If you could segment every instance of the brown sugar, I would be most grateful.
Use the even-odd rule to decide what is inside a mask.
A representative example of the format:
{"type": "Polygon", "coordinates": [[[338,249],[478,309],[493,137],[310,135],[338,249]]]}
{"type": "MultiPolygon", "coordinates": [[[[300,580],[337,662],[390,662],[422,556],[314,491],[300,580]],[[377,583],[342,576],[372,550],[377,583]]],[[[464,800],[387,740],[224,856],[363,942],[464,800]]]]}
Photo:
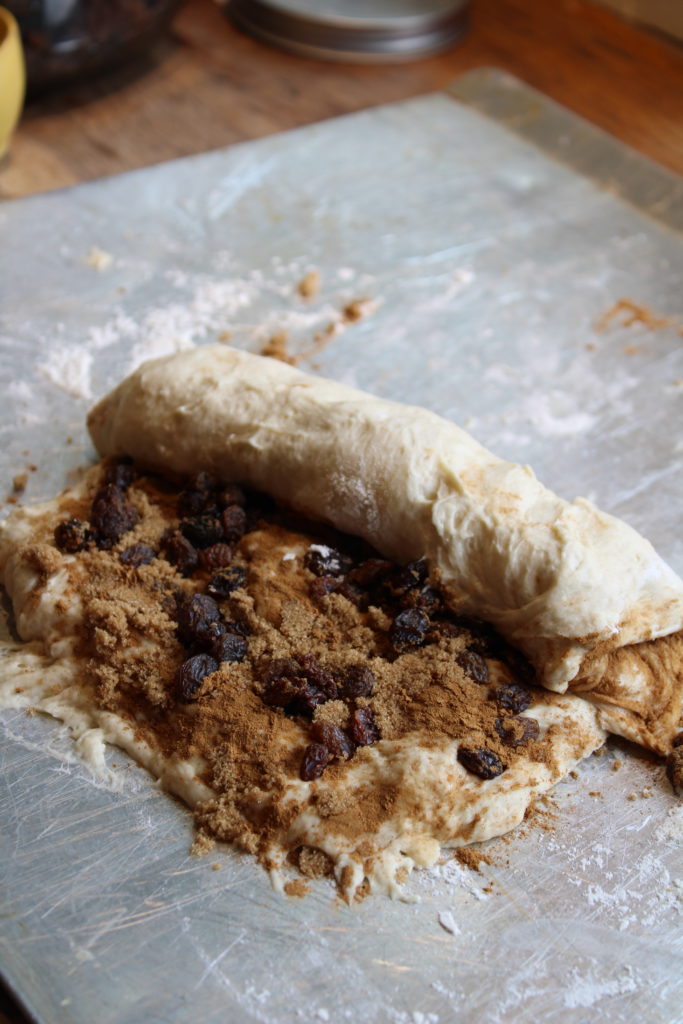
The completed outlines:
{"type": "Polygon", "coordinates": [[[285,883],[284,888],[285,893],[291,898],[302,898],[308,894],[309,890],[309,886],[300,878],[296,878],[285,883]]]}
{"type": "MultiPolygon", "coordinates": [[[[195,808],[198,831],[191,852],[203,857],[217,839],[233,842],[271,867],[278,851],[292,851],[301,875],[313,879],[330,874],[331,862],[311,837],[307,846],[293,827],[306,807],[367,866],[377,854],[373,841],[383,824],[392,822],[404,793],[389,776],[366,784],[362,771],[373,763],[375,741],[417,742],[423,750],[440,750],[453,741],[496,758],[504,771],[523,758],[540,764],[551,761],[555,725],[542,737],[505,728],[516,709],[500,701],[524,698],[520,707],[531,720],[541,693],[516,681],[515,664],[501,639],[475,622],[453,618],[435,579],[425,581],[425,593],[402,581],[405,571],[376,558],[362,543],[273,507],[267,514],[247,510],[250,529],[231,545],[229,572],[237,572],[242,583],[215,599],[222,621],[247,638],[242,659],[223,661],[206,674],[187,700],[181,689],[181,666],[195,656],[179,634],[178,609],[191,595],[206,594],[214,575],[205,558],[187,577],[163,555],[165,538],[179,529],[178,488],[151,476],[140,476],[129,486],[128,495],[140,518],[109,550],[92,542],[66,562],[55,546],[54,531],[59,520],[73,517],[86,524],[101,471],[96,469],[88,479],[82,499],[63,498],[57,518],[38,522],[35,537],[20,555],[44,579],[66,567],[69,593],[78,594],[83,609],[78,648],[96,704],[129,721],[138,736],[167,757],[196,763],[200,779],[214,794],[195,808]],[[333,692],[317,695],[311,708],[272,700],[269,679],[278,663],[313,672],[313,679],[332,679],[333,692]],[[349,752],[333,757],[319,778],[302,781],[303,759],[316,728],[340,729],[347,738],[358,728],[349,752]],[[436,603],[431,620],[442,627],[403,650],[392,632],[396,619],[418,598],[436,603]],[[322,576],[306,561],[313,542],[322,561],[334,555],[354,566],[395,573],[394,584],[354,584],[353,573],[322,576]],[[147,564],[126,564],[121,555],[137,544],[151,548],[154,556],[147,564]],[[371,681],[350,696],[344,688],[359,680],[371,681]]],[[[458,850],[457,859],[475,869],[491,860],[486,852],[458,850]]],[[[433,822],[435,835],[447,826],[439,819],[433,822]]],[[[288,894],[303,895],[303,883],[288,894]]],[[[350,884],[349,868],[340,883],[350,884]]]]}
{"type": "Polygon", "coordinates": [[[481,865],[490,865],[494,862],[492,856],[484,851],[475,846],[458,848],[454,853],[455,859],[462,865],[476,872],[481,872],[481,865]]]}
{"type": "Polygon", "coordinates": [[[287,347],[287,334],[284,332],[279,332],[270,337],[261,350],[261,355],[272,358],[291,365],[296,365],[297,359],[289,353],[287,347]]]}
{"type": "Polygon", "coordinates": [[[635,325],[641,325],[652,330],[659,330],[675,324],[675,320],[667,317],[662,317],[655,314],[645,305],[629,299],[622,298],[617,301],[605,312],[599,318],[596,323],[596,330],[602,333],[612,326],[615,321],[622,327],[629,327],[635,325]]]}
{"type": "Polygon", "coordinates": [[[297,291],[300,297],[304,299],[312,299],[319,292],[321,284],[321,276],[318,270],[312,269],[300,280],[297,286],[297,291]]]}

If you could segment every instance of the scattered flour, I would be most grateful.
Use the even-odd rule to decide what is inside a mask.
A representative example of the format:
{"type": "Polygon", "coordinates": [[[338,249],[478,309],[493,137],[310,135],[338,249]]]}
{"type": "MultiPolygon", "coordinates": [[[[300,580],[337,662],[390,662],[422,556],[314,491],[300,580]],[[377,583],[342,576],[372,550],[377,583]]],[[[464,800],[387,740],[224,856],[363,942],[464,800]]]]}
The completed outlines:
{"type": "Polygon", "coordinates": [[[683,844],[683,804],[672,808],[668,811],[665,821],[655,830],[655,838],[659,841],[663,841],[680,844],[683,844]]]}
{"type": "Polygon", "coordinates": [[[38,364],[37,369],[60,389],[72,397],[86,401],[90,401],[93,397],[91,385],[91,372],[94,355],[83,346],[66,346],[54,347],[48,353],[46,359],[38,364]]]}
{"type": "Polygon", "coordinates": [[[608,996],[620,995],[635,992],[638,987],[632,967],[625,966],[620,976],[605,980],[597,980],[589,974],[582,975],[575,967],[569,971],[570,987],[563,992],[563,1003],[566,1008],[571,1009],[580,1007],[585,1008],[591,1007],[597,1002],[608,996]]]}

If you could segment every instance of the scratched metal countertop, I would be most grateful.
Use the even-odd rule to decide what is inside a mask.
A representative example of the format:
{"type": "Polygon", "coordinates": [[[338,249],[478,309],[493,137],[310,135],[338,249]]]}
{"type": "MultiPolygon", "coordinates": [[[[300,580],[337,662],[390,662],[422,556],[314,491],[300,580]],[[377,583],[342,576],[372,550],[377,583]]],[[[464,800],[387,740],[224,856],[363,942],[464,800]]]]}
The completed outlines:
{"type": "MultiPolygon", "coordinates": [[[[451,90],[204,155],[0,207],[0,386],[4,397],[0,457],[6,480],[34,463],[24,501],[50,497],[93,455],[83,424],[88,405],[144,358],[217,338],[255,350],[281,330],[292,352],[307,352],[329,325],[328,344],[302,365],[392,398],[422,404],[460,423],[502,456],[530,463],[544,482],[567,497],[583,493],[642,530],[679,572],[683,572],[680,512],[683,495],[682,182],[503,74],[489,70],[468,75],[451,90]],[[622,298],[647,305],[661,322],[595,325],[622,298]],[[296,296],[296,284],[311,267],[321,271],[321,292],[308,303],[296,296]],[[348,301],[370,299],[368,315],[349,325],[340,313],[348,301]]],[[[36,1020],[48,1024],[98,1024],[341,1021],[405,1024],[620,1021],[678,1021],[683,990],[683,808],[672,796],[659,763],[616,741],[559,786],[546,822],[489,845],[493,861],[477,875],[450,860],[408,882],[404,904],[377,897],[347,908],[322,881],[300,902],[279,897],[250,859],[223,848],[201,861],[189,856],[190,815],[115,750],[110,759],[128,782],[122,794],[95,785],[74,757],[62,728],[46,718],[2,712],[0,958],[3,975],[36,1020]]]]}

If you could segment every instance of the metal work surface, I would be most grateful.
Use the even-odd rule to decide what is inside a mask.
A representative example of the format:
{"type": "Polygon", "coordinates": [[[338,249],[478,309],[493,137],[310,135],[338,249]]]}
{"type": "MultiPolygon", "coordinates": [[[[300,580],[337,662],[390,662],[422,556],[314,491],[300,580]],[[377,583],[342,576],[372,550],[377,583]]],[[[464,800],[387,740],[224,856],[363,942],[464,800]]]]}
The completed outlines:
{"type": "MultiPolygon", "coordinates": [[[[683,448],[682,239],[637,207],[639,173],[644,204],[667,177],[502,74],[469,75],[452,94],[429,96],[216,152],[0,207],[2,462],[6,482],[33,462],[25,501],[51,497],[91,455],[83,415],[94,399],[144,358],[218,338],[255,350],[283,330],[291,352],[308,351],[322,332],[328,344],[301,365],[389,397],[424,405],[462,424],[499,454],[531,464],[543,481],[568,498],[583,493],[644,531],[679,572],[683,572],[683,448]],[[629,166],[629,202],[561,163],[563,145],[568,158],[588,146],[600,182],[629,166]],[[647,305],[660,320],[597,330],[596,322],[620,298],[647,305]],[[321,292],[309,301],[297,296],[296,285],[311,267],[321,271],[321,292]],[[356,299],[372,300],[355,323],[340,312],[356,299]],[[530,145],[519,136],[541,116],[545,134],[530,145]],[[468,107],[481,93],[487,113],[468,107]]],[[[50,720],[3,711],[0,784],[1,956],[6,979],[43,1024],[96,1024],[354,1021],[375,1024],[653,1022],[679,1021],[683,989],[683,806],[673,799],[660,764],[616,742],[557,789],[553,814],[511,838],[487,844],[493,860],[477,874],[446,858],[438,869],[411,877],[405,904],[378,897],[348,908],[320,881],[306,899],[293,902],[270,891],[267,876],[248,858],[223,849],[200,861],[189,856],[190,815],[114,751],[125,788],[118,794],[94,785],[78,762],[55,759],[70,750],[68,737],[50,720]]],[[[675,223],[678,183],[673,178],[665,198],[675,223]]]]}

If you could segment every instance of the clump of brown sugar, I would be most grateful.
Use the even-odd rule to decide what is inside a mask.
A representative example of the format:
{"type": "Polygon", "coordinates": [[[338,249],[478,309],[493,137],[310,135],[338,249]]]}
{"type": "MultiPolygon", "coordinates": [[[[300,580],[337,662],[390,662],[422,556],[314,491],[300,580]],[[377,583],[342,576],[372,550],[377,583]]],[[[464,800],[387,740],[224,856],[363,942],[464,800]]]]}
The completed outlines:
{"type": "Polygon", "coordinates": [[[272,358],[290,365],[295,365],[297,361],[296,357],[289,353],[287,345],[287,334],[284,332],[278,332],[270,337],[261,349],[261,356],[272,358]]]}
{"type": "Polygon", "coordinates": [[[457,848],[454,852],[455,859],[462,865],[476,872],[480,872],[483,865],[490,865],[494,863],[494,859],[490,854],[479,848],[474,846],[457,848]]]}
{"type": "Polygon", "coordinates": [[[300,297],[304,299],[312,299],[319,292],[321,284],[321,276],[318,270],[312,269],[298,282],[297,291],[300,297]]]}
{"type": "Polygon", "coordinates": [[[305,897],[311,889],[301,878],[297,878],[288,881],[285,883],[284,888],[285,893],[291,898],[295,898],[296,899],[305,897]]]}

